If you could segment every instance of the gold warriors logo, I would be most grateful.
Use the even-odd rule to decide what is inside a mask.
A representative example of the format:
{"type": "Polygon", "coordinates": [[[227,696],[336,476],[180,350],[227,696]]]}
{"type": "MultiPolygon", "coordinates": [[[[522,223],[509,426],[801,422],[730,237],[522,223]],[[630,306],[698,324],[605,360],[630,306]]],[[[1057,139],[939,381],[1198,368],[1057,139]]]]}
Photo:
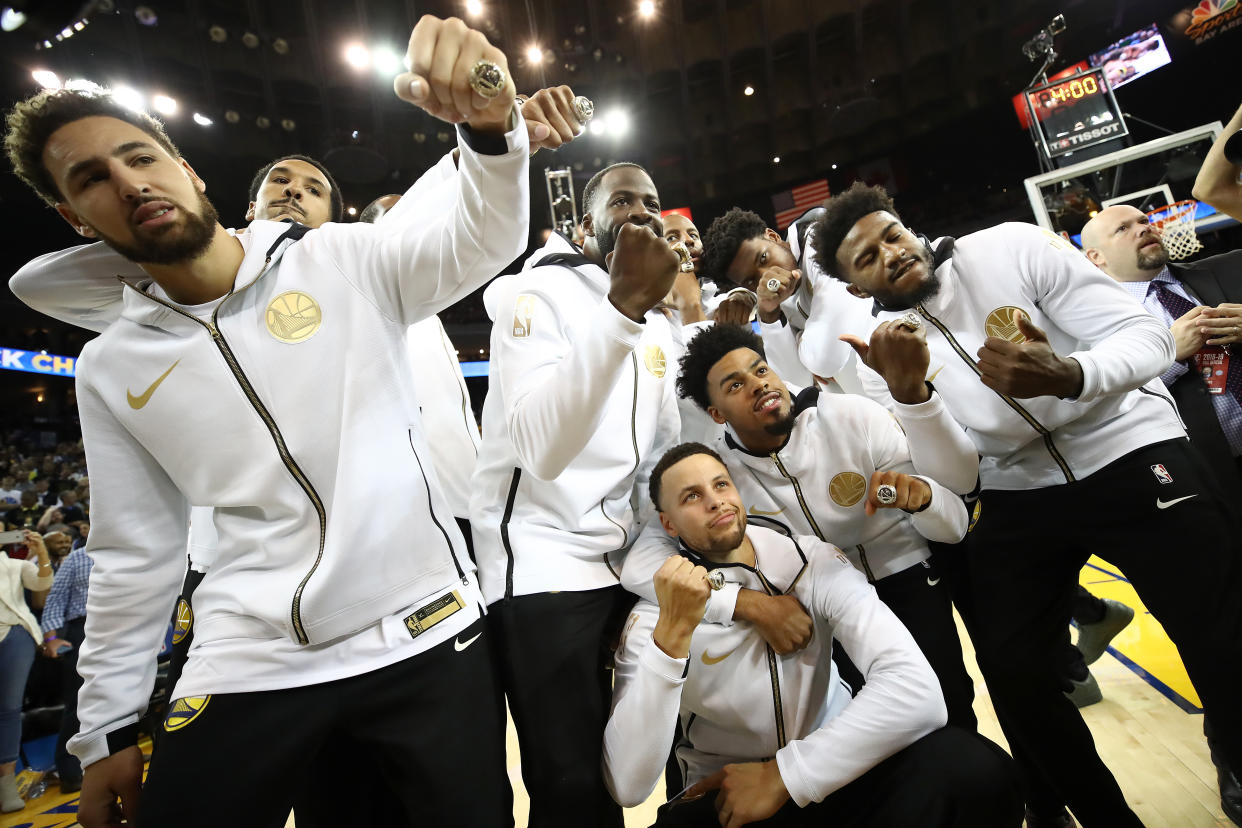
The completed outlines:
{"type": "Polygon", "coordinates": [[[969,525],[967,531],[969,532],[974,529],[981,515],[981,508],[982,504],[981,500],[977,500],[973,508],[969,525]]]}
{"type": "Polygon", "coordinates": [[[193,612],[188,602],[185,598],[179,598],[176,607],[176,616],[175,620],[172,640],[174,645],[178,644],[185,639],[191,630],[193,622],[193,612]]]}
{"type": "Polygon", "coordinates": [[[272,336],[282,342],[293,344],[305,341],[317,332],[322,322],[322,311],[316,301],[308,295],[299,291],[288,291],[274,298],[266,309],[265,319],[267,327],[272,336]]]}
{"type": "Polygon", "coordinates": [[[850,507],[858,503],[864,495],[867,489],[867,481],[861,474],[854,472],[843,472],[834,476],[829,483],[829,494],[834,503],[843,507],[850,507]]]}
{"type": "Polygon", "coordinates": [[[175,731],[186,727],[199,716],[209,703],[211,695],[180,698],[174,701],[170,707],[164,725],[164,729],[169,732],[175,731]]]}
{"type": "Polygon", "coordinates": [[[531,334],[533,314],[535,307],[535,296],[528,294],[521,294],[516,297],[515,305],[512,335],[516,338],[526,338],[531,334]]]}
{"type": "Polygon", "coordinates": [[[658,379],[663,378],[666,372],[666,359],[663,350],[657,345],[647,345],[643,351],[643,362],[646,370],[658,379]]]}
{"type": "Polygon", "coordinates": [[[1001,338],[1017,344],[1025,343],[1026,339],[1019,329],[1016,319],[1017,314],[1028,315],[1022,309],[1011,306],[1002,306],[989,313],[985,321],[984,327],[986,336],[1001,338]]]}

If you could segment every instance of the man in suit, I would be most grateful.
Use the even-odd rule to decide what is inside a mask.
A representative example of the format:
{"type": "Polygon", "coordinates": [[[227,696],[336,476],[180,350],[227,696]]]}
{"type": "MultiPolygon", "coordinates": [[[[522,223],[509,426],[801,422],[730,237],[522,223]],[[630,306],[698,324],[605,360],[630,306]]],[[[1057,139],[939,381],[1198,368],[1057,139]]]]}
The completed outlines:
{"type": "Polygon", "coordinates": [[[1228,501],[1242,506],[1242,352],[1230,346],[1242,340],[1242,251],[1233,251],[1186,264],[1169,263],[1159,229],[1149,224],[1147,215],[1129,205],[1116,205],[1100,211],[1083,229],[1082,240],[1087,257],[1124,287],[1154,315],[1167,323],[1177,343],[1176,360],[1161,377],[1176,401],[1192,441],[1205,455],[1226,491],[1228,501]]]}
{"type": "MultiPolygon", "coordinates": [[[[1242,511],[1242,348],[1232,346],[1242,341],[1242,249],[1188,263],[1169,263],[1159,229],[1150,225],[1146,214],[1128,205],[1114,205],[1101,211],[1083,228],[1082,241],[1087,257],[1140,301],[1148,311],[1168,325],[1176,343],[1176,361],[1160,376],[1176,401],[1190,437],[1218,477],[1226,501],[1242,511]]],[[[1242,825],[1242,789],[1235,770],[1224,766],[1213,748],[1213,759],[1218,771],[1223,810],[1236,823],[1242,825]]],[[[1209,721],[1204,721],[1210,747],[1214,748],[1209,721]]]]}

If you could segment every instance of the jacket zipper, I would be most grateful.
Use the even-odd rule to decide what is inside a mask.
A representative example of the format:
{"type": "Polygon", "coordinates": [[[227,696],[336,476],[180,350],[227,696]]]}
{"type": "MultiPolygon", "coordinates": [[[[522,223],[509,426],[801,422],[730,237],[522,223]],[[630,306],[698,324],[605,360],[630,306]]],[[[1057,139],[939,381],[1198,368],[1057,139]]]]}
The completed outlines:
{"type": "MultiPolygon", "coordinates": [[[[241,291],[230,290],[213,312],[211,323],[205,322],[170,303],[146,293],[142,295],[199,324],[207,330],[249,402],[263,421],[272,437],[282,461],[288,471],[310,500],[316,511],[320,526],[318,550],[315,562],[299,584],[294,594],[291,609],[291,620],[298,642],[303,645],[310,643],[301,618],[301,600],[306,584],[317,569],[322,559],[326,540],[326,510],[320,497],[289,451],[274,419],[256,393],[218,327],[218,314],[224,302],[241,291]]],[[[272,259],[269,254],[255,280],[242,287],[243,291],[265,273],[272,259]]]]}
{"type": "Polygon", "coordinates": [[[868,581],[873,584],[876,582],[875,576],[869,564],[865,547],[861,544],[859,544],[855,547],[859,550],[861,562],[868,581]]]}
{"type": "MultiPolygon", "coordinates": [[[[779,672],[779,668],[776,654],[771,645],[765,642],[765,647],[769,668],[773,699],[778,749],[785,747],[787,743],[785,729],[779,672]]],[[[777,594],[764,576],[760,575],[759,579],[767,595],[777,594]]]]}
{"type": "MultiPolygon", "coordinates": [[[[1042,438],[1047,450],[1062,472],[1067,482],[1075,482],[1076,479],[1069,466],[1055,445],[1050,431],[1013,398],[996,390],[997,395],[1029,424],[1042,438]]],[[[916,308],[920,314],[939,330],[954,350],[972,369],[977,375],[982,376],[977,364],[961,346],[942,322],[932,315],[920,304],[916,308]]]]}
{"type": "MultiPolygon", "coordinates": [[[[633,387],[631,414],[631,437],[634,460],[634,466],[631,472],[631,476],[638,470],[641,460],[637,440],[636,426],[639,380],[637,358],[635,353],[631,350],[631,356],[633,387]]],[[[610,555],[615,551],[626,548],[628,541],[628,532],[607,515],[604,505],[606,498],[602,498],[600,502],[601,512],[606,519],[621,529],[623,535],[622,546],[604,554],[604,562],[611,574],[620,582],[619,574],[613,567],[610,560],[610,555]]]]}
{"type": "Polygon", "coordinates": [[[788,473],[779,457],[777,452],[773,452],[769,455],[776,465],[779,472],[792,483],[800,507],[816,536],[822,541],[826,540],[809,509],[804,498],[798,479],[788,473]]]}

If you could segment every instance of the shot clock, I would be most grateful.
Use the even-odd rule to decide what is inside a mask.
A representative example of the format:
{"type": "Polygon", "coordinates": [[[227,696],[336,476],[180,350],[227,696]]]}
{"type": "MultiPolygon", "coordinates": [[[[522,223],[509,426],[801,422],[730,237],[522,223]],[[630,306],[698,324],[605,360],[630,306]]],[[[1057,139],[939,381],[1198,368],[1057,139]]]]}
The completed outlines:
{"type": "Polygon", "coordinates": [[[1120,138],[1128,134],[1128,130],[1101,68],[1092,69],[1029,89],[1025,94],[1028,107],[1039,127],[1039,133],[1048,159],[1120,138]]]}

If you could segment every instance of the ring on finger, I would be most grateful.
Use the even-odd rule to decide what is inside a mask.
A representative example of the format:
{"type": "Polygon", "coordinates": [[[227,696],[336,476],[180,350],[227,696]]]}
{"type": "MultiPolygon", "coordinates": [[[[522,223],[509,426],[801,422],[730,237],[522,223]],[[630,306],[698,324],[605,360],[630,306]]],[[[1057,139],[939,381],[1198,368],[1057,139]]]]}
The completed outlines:
{"type": "Polygon", "coordinates": [[[918,315],[912,312],[907,312],[897,322],[898,326],[905,327],[912,332],[919,330],[923,325],[918,315]]]}
{"type": "Polygon", "coordinates": [[[882,484],[877,488],[876,495],[876,499],[880,504],[889,505],[896,503],[897,499],[897,490],[892,484],[882,484]]]}
{"type": "Polygon", "coordinates": [[[779,292],[781,285],[779,280],[775,278],[769,278],[766,283],[766,287],[770,292],[775,293],[779,292]]]}
{"type": "Polygon", "coordinates": [[[585,124],[593,117],[594,107],[593,102],[585,96],[579,95],[572,100],[572,106],[573,112],[576,118],[581,124],[585,124]]]}
{"type": "Polygon", "coordinates": [[[706,574],[702,577],[713,591],[717,591],[723,588],[725,580],[723,571],[716,569],[706,574]]]}
{"type": "Polygon", "coordinates": [[[507,85],[508,80],[502,67],[497,63],[487,60],[478,60],[469,72],[469,84],[476,93],[487,99],[493,99],[502,94],[507,85]]]}

